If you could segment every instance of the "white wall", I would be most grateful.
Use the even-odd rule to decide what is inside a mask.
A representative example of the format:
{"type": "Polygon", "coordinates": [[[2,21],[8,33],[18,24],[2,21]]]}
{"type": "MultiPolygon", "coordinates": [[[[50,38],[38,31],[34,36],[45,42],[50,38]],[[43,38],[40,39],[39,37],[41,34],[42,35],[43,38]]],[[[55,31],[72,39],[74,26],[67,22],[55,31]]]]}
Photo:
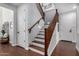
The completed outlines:
{"type": "Polygon", "coordinates": [[[77,5],[74,3],[55,3],[56,10],[57,8],[59,13],[60,14],[72,11],[74,8],[73,7],[77,5]]]}
{"type": "Polygon", "coordinates": [[[0,6],[0,32],[2,29],[2,8],[0,6]]]}
{"type": "Polygon", "coordinates": [[[3,16],[2,24],[7,21],[9,21],[7,22],[11,21],[10,17],[13,17],[12,13],[13,15],[12,10],[8,9],[3,7],[2,10],[2,18],[3,16]]]}
{"type": "Polygon", "coordinates": [[[8,23],[10,19],[9,20],[10,16],[9,18],[10,11],[6,8],[2,7],[0,7],[0,13],[1,11],[0,16],[0,32],[2,29],[2,27],[4,23],[5,22],[7,21],[8,23]]]}
{"type": "Polygon", "coordinates": [[[16,43],[16,35],[17,37],[16,32],[16,7],[6,4],[2,3],[1,2],[0,6],[7,8],[8,8],[14,11],[14,20],[12,21],[13,25],[12,31],[9,33],[11,33],[10,38],[11,36],[10,43],[14,46],[16,43]]]}
{"type": "Polygon", "coordinates": [[[56,13],[56,10],[54,9],[50,10],[45,12],[45,24],[47,24],[48,22],[52,22],[51,21],[54,17],[56,13]]]}
{"type": "Polygon", "coordinates": [[[65,40],[69,41],[76,42],[76,10],[72,10],[74,11],[67,12],[62,14],[60,14],[59,19],[60,17],[59,22],[59,30],[60,36],[60,40],[65,40]],[[69,31],[72,30],[72,32],[69,31]]]}
{"type": "Polygon", "coordinates": [[[77,33],[79,33],[79,25],[78,27],[79,23],[79,5],[77,5],[77,33]]]}
{"type": "Polygon", "coordinates": [[[76,43],[76,47],[79,53],[79,5],[77,5],[77,22],[76,20],[77,24],[76,23],[77,27],[77,38],[76,43]]]}
{"type": "Polygon", "coordinates": [[[39,9],[38,11],[37,7],[35,3],[29,3],[28,6],[29,6],[28,9],[29,14],[28,15],[28,28],[29,28],[39,20],[42,16],[40,14],[39,9]]]}

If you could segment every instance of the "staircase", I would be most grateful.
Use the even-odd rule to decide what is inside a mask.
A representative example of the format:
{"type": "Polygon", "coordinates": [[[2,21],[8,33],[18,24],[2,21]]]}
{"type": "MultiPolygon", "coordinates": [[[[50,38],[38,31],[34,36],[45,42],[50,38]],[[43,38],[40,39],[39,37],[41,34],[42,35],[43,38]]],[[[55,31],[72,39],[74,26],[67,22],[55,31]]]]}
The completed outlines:
{"type": "Polygon", "coordinates": [[[29,49],[41,55],[44,55],[45,53],[44,54],[45,50],[45,46],[44,35],[45,35],[44,30],[44,25],[41,30],[40,28],[40,30],[36,37],[35,38],[34,42],[33,40],[32,43],[30,45],[29,49]]]}

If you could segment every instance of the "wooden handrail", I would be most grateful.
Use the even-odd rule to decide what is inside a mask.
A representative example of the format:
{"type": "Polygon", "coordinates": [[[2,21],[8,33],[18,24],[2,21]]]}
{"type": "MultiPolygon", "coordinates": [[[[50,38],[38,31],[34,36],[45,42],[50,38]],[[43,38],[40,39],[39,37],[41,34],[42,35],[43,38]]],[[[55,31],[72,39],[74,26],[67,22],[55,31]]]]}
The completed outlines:
{"type": "Polygon", "coordinates": [[[39,20],[28,29],[29,33],[30,33],[33,27],[35,27],[36,24],[39,24],[40,20],[44,20],[42,18],[42,16],[39,20]]]}
{"type": "Polygon", "coordinates": [[[43,11],[42,7],[40,3],[36,3],[38,9],[40,13],[43,18],[44,22],[45,20],[45,13],[43,11]]]}
{"type": "Polygon", "coordinates": [[[56,24],[58,21],[58,16],[59,16],[57,11],[56,9],[56,13],[54,17],[50,23],[48,27],[49,28],[45,28],[45,56],[47,56],[47,52],[49,44],[50,44],[51,38],[53,34],[56,24]]]}
{"type": "Polygon", "coordinates": [[[44,16],[44,13],[42,7],[40,3],[36,3],[37,8],[41,15],[42,16],[44,16]]]}

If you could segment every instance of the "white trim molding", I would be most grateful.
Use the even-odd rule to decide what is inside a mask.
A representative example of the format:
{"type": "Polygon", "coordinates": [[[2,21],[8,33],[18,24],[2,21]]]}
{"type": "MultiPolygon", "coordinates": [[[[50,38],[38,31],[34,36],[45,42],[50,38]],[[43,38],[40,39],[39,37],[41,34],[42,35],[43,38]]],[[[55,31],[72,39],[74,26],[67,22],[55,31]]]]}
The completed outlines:
{"type": "Polygon", "coordinates": [[[76,49],[79,53],[79,47],[76,46],[76,49]]]}

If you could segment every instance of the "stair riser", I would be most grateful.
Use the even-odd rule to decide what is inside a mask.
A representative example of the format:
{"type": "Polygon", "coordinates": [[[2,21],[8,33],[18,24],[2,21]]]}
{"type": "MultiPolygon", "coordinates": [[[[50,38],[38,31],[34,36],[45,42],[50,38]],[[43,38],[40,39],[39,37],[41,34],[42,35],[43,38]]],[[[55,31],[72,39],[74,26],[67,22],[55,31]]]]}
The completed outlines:
{"type": "Polygon", "coordinates": [[[33,42],[33,43],[30,44],[36,46],[43,48],[44,48],[44,45],[36,43],[33,42]]]}
{"type": "Polygon", "coordinates": [[[45,37],[44,35],[39,34],[36,36],[40,36],[45,37]]]}
{"type": "Polygon", "coordinates": [[[37,37],[44,38],[44,36],[42,35],[37,35],[37,37]]]}
{"type": "Polygon", "coordinates": [[[46,41],[39,39],[35,39],[37,41],[45,43],[44,42],[46,41]]]}

